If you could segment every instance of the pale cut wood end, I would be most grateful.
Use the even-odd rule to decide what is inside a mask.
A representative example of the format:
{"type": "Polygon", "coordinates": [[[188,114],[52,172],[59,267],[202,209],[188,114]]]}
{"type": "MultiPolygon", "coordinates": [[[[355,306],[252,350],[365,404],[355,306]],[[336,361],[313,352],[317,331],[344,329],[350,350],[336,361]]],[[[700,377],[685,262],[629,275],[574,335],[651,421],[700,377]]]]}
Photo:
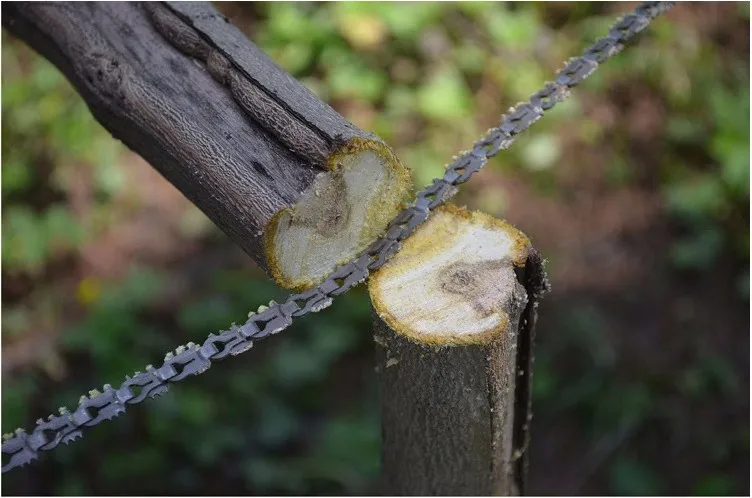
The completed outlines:
{"type": "Polygon", "coordinates": [[[472,212],[448,203],[440,209],[405,242],[401,250],[383,267],[372,276],[369,282],[369,291],[375,311],[396,332],[418,343],[432,345],[485,344],[512,328],[517,326],[516,322],[529,297],[517,278],[514,268],[523,268],[532,249],[530,241],[522,232],[505,222],[479,212],[472,212]]]}
{"type": "Polygon", "coordinates": [[[349,261],[385,231],[387,225],[405,205],[405,201],[412,185],[410,173],[383,143],[356,138],[351,140],[328,158],[327,166],[329,171],[319,174],[311,187],[302,193],[297,203],[291,208],[280,211],[272,219],[266,229],[266,254],[272,276],[283,287],[300,290],[315,286],[339,264],[349,261]]]}

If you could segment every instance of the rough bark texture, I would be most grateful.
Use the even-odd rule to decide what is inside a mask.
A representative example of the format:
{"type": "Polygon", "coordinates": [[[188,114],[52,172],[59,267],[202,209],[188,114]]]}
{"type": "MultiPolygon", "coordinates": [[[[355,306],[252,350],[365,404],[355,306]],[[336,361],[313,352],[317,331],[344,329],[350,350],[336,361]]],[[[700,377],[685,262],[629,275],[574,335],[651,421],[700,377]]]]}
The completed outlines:
{"type": "MultiPolygon", "coordinates": [[[[385,151],[397,169],[404,169],[377,137],[359,130],[276,65],[208,3],[174,3],[103,2],[7,3],[2,3],[2,25],[54,63],[76,87],[99,122],[118,139],[145,158],[194,203],[257,262],[269,269],[266,231],[273,217],[296,203],[318,175],[338,168],[329,159],[365,149],[385,151]]],[[[391,203],[395,213],[408,187],[402,186],[391,203]]]]}
{"type": "Polygon", "coordinates": [[[532,419],[532,385],[534,354],[535,330],[540,300],[550,289],[550,284],[543,268],[544,261],[540,254],[534,248],[529,254],[525,266],[517,270],[518,277],[530,297],[520,318],[518,329],[517,355],[516,362],[517,373],[515,393],[514,424],[513,444],[515,449],[514,474],[515,483],[520,494],[524,494],[526,490],[526,482],[528,473],[530,437],[530,426],[532,419]]]}
{"type": "MultiPolygon", "coordinates": [[[[271,106],[278,106],[296,122],[301,123],[306,129],[305,133],[307,143],[316,142],[316,149],[323,150],[323,155],[317,154],[322,164],[338,142],[345,142],[353,137],[360,137],[364,139],[379,140],[376,136],[362,131],[344,119],[339,114],[309,91],[290,75],[282,71],[239,30],[218,13],[210,4],[202,2],[165,2],[169,9],[189,25],[204,35],[222,56],[226,58],[243,76],[234,79],[243,82],[251,82],[256,91],[265,95],[265,101],[271,101],[271,106]]],[[[290,131],[291,143],[305,145],[292,129],[290,131]]],[[[265,114],[278,115],[282,113],[265,110],[265,114]]],[[[316,157],[317,153],[311,150],[305,154],[316,157]]],[[[253,109],[256,105],[253,101],[245,107],[253,109]]],[[[284,133],[290,128],[286,126],[280,126],[284,133]]]]}
{"type": "MultiPolygon", "coordinates": [[[[478,339],[477,343],[467,337],[452,337],[451,330],[442,330],[441,336],[425,333],[432,328],[430,316],[417,314],[419,321],[409,322],[391,313],[385,293],[415,288],[417,307],[439,289],[450,292],[458,304],[483,302],[475,293],[484,291],[484,284],[466,271],[472,265],[429,258],[420,261],[410,258],[411,247],[402,248],[409,253],[401,260],[393,260],[392,273],[372,277],[371,288],[382,413],[382,437],[383,493],[401,495],[510,495],[524,493],[529,425],[533,332],[537,303],[547,286],[538,253],[528,245],[512,249],[519,255],[499,255],[499,261],[506,261],[506,269],[514,275],[515,285],[499,291],[496,311],[504,310],[493,330],[473,333],[478,339]],[[437,261],[443,266],[435,272],[416,272],[428,281],[434,273],[440,285],[410,279],[399,266],[432,265],[437,261]],[[448,279],[446,269],[458,268],[448,279]],[[422,287],[426,295],[418,294],[422,287]]],[[[439,234],[445,235],[452,217],[432,223],[432,219],[414,235],[416,250],[439,234]]],[[[466,212],[456,215],[456,224],[467,223],[466,212]]],[[[478,215],[473,213],[470,223],[477,223],[478,215]]],[[[452,232],[459,238],[467,236],[461,232],[452,232]]],[[[494,260],[490,267],[500,267],[494,260]]]]}

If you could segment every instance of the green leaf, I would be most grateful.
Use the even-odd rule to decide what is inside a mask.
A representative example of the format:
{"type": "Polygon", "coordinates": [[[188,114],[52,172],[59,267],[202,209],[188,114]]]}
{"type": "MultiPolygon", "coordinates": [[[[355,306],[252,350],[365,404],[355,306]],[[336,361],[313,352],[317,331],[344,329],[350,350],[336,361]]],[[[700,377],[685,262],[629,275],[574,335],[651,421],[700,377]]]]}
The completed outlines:
{"type": "Polygon", "coordinates": [[[488,32],[495,41],[502,46],[517,49],[523,49],[532,46],[538,33],[540,24],[539,25],[535,10],[527,6],[520,5],[519,9],[514,11],[507,9],[505,11],[493,10],[489,11],[485,17],[486,27],[488,32]]]}
{"type": "MultiPolygon", "coordinates": [[[[445,6],[440,3],[434,2],[405,2],[401,3],[373,3],[374,7],[381,15],[392,33],[398,38],[405,40],[416,40],[424,28],[436,22],[440,16],[445,6]]],[[[346,2],[344,3],[356,4],[356,2],[346,2]]]]}
{"type": "Polygon", "coordinates": [[[726,198],[723,185],[718,177],[712,174],[702,174],[686,180],[668,185],[665,189],[665,193],[669,210],[678,216],[689,219],[696,219],[710,216],[715,218],[726,206],[726,198]]]}
{"type": "Polygon", "coordinates": [[[84,227],[74,218],[72,213],[67,208],[60,205],[53,205],[44,213],[44,229],[47,235],[50,252],[57,247],[63,250],[75,248],[81,245],[85,239],[85,235],[84,227]]]}
{"type": "Polygon", "coordinates": [[[405,164],[413,170],[414,182],[419,187],[427,185],[435,178],[440,177],[443,173],[446,158],[442,157],[434,148],[423,145],[419,145],[401,152],[399,156],[403,158],[405,164]]]}
{"type": "Polygon", "coordinates": [[[274,41],[293,41],[298,40],[303,41],[318,32],[316,25],[298,5],[291,3],[280,2],[268,4],[269,13],[266,25],[270,39],[274,41]]]}
{"type": "Polygon", "coordinates": [[[750,170],[749,168],[750,160],[749,137],[743,139],[727,134],[719,134],[714,136],[711,142],[711,151],[721,162],[721,175],[726,185],[735,193],[739,196],[749,198],[750,180],[750,170]]]}
{"type": "MultiPolygon", "coordinates": [[[[472,42],[466,42],[456,47],[453,51],[453,58],[458,68],[465,73],[482,73],[491,55],[483,48],[472,42]]],[[[466,2],[470,4],[475,2],[466,2]]]]}
{"type": "Polygon", "coordinates": [[[47,241],[42,220],[29,210],[18,206],[11,206],[3,213],[2,234],[3,245],[2,256],[3,265],[10,270],[25,272],[35,274],[41,271],[47,255],[47,241]]]}
{"type": "Polygon", "coordinates": [[[373,102],[379,99],[383,93],[387,85],[387,79],[383,72],[371,70],[363,64],[354,60],[350,60],[330,68],[327,79],[331,89],[331,94],[333,98],[359,98],[369,102],[373,102]]]}
{"type": "Polygon", "coordinates": [[[297,74],[310,64],[313,56],[313,49],[311,44],[304,42],[291,43],[287,44],[277,52],[278,56],[274,60],[293,75],[297,74]]]}
{"type": "Polygon", "coordinates": [[[666,131],[668,138],[677,142],[683,143],[694,142],[702,139],[706,131],[706,126],[702,121],[685,116],[669,116],[666,131]]]}
{"type": "Polygon", "coordinates": [[[5,195],[21,192],[28,188],[31,183],[33,177],[32,172],[27,163],[19,160],[9,154],[3,153],[2,178],[2,193],[5,195]]]}
{"type": "Polygon", "coordinates": [[[418,90],[418,108],[425,117],[435,120],[444,120],[448,121],[465,117],[470,113],[472,102],[471,95],[460,74],[455,70],[447,69],[437,74],[425,85],[418,90]]]}
{"type": "Polygon", "coordinates": [[[555,135],[551,134],[540,133],[532,136],[522,148],[520,154],[522,160],[526,168],[533,171],[539,171],[549,169],[559,160],[561,153],[560,141],[555,135]]]}

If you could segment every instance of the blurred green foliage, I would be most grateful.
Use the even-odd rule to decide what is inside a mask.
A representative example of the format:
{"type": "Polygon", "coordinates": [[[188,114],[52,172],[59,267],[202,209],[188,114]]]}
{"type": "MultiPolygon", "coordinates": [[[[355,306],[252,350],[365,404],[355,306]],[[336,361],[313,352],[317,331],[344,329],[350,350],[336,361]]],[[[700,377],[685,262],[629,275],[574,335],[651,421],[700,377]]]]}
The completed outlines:
{"type": "MultiPolygon", "coordinates": [[[[74,269],[86,246],[137,208],[127,201],[134,193],[126,181],[127,152],[97,124],[60,72],[4,33],[2,52],[2,186],[3,340],[12,344],[35,341],[42,321],[56,351],[3,377],[3,429],[7,431],[61,405],[69,406],[83,392],[160,360],[165,351],[242,320],[249,309],[284,295],[257,270],[233,267],[233,257],[209,258],[232,250],[221,236],[196,230],[185,235],[201,249],[180,264],[134,264],[121,279],[103,281],[74,269]],[[85,210],[79,209],[80,177],[87,177],[85,210]],[[202,273],[187,268],[190,262],[206,268],[202,273]]],[[[357,494],[374,492],[379,470],[379,420],[371,357],[369,304],[362,288],[242,356],[216,365],[209,372],[87,434],[82,442],[61,448],[38,464],[5,477],[3,490],[8,493],[111,494],[357,494]]],[[[632,187],[658,193],[670,231],[659,264],[671,300],[683,294],[684,278],[704,278],[722,289],[731,286],[739,301],[727,304],[734,314],[749,301],[749,50],[707,30],[696,17],[687,14],[655,23],[637,44],[607,64],[490,166],[486,182],[470,183],[460,201],[503,217],[509,204],[494,183],[503,175],[513,175],[554,200],[569,188],[557,171],[585,160],[577,149],[597,145],[609,188],[632,187]],[[633,106],[641,98],[661,111],[660,125],[647,143],[659,166],[653,172],[641,167],[640,159],[625,112],[610,126],[590,112],[605,102],[633,106]],[[715,272],[730,261],[738,281],[720,281],[715,272]]],[[[411,3],[270,3],[219,6],[275,60],[356,124],[382,136],[413,171],[416,185],[427,184],[457,151],[467,147],[509,107],[539,88],[565,60],[608,29],[615,13],[599,4],[411,3]]],[[[546,446],[579,448],[567,458],[583,465],[580,492],[624,494],[744,494],[749,480],[734,467],[749,451],[749,426],[697,427],[694,413],[722,411],[748,399],[739,363],[705,348],[700,339],[713,343],[712,328],[674,329],[688,345],[682,363],[661,368],[628,364],[623,349],[636,330],[655,330],[664,318],[657,310],[630,329],[624,311],[614,312],[612,300],[637,302],[639,316],[652,297],[627,288],[614,296],[557,296],[554,281],[554,306],[542,309],[534,383],[535,411],[532,488],[544,494],[557,493],[560,474],[570,468],[535,456],[546,446]]],[[[748,30],[749,6],[725,8],[718,32],[748,30]]]]}
{"type": "Polygon", "coordinates": [[[38,275],[47,263],[77,249],[97,231],[94,223],[81,223],[62,200],[74,187],[80,163],[87,164],[95,176],[97,193],[105,196],[114,194],[120,187],[122,172],[116,160],[123,147],[111,138],[92,118],[85,104],[57,69],[47,61],[37,57],[20,60],[16,44],[6,43],[7,37],[3,32],[2,127],[2,180],[3,212],[2,235],[3,244],[2,259],[4,272],[38,275]]]}

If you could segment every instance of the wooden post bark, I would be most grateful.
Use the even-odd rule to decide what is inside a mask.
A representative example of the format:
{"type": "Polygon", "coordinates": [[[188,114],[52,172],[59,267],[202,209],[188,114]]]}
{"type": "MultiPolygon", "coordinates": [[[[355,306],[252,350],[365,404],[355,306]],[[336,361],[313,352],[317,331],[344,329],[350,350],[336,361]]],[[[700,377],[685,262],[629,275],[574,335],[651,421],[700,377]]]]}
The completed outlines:
{"type": "Polygon", "coordinates": [[[382,414],[383,493],[401,495],[510,495],[523,493],[526,472],[533,332],[537,303],[547,286],[539,256],[526,236],[510,225],[486,215],[447,205],[421,226],[389,263],[371,277],[369,288],[373,306],[382,414]]]}
{"type": "Polygon", "coordinates": [[[411,186],[409,173],[380,138],[356,128],[270,60],[208,3],[92,2],[6,2],[2,4],[2,25],[55,64],[69,79],[87,103],[96,119],[118,139],[144,157],[285,287],[300,289],[314,285],[342,261],[350,259],[381,233],[402,206],[411,186]]]}

